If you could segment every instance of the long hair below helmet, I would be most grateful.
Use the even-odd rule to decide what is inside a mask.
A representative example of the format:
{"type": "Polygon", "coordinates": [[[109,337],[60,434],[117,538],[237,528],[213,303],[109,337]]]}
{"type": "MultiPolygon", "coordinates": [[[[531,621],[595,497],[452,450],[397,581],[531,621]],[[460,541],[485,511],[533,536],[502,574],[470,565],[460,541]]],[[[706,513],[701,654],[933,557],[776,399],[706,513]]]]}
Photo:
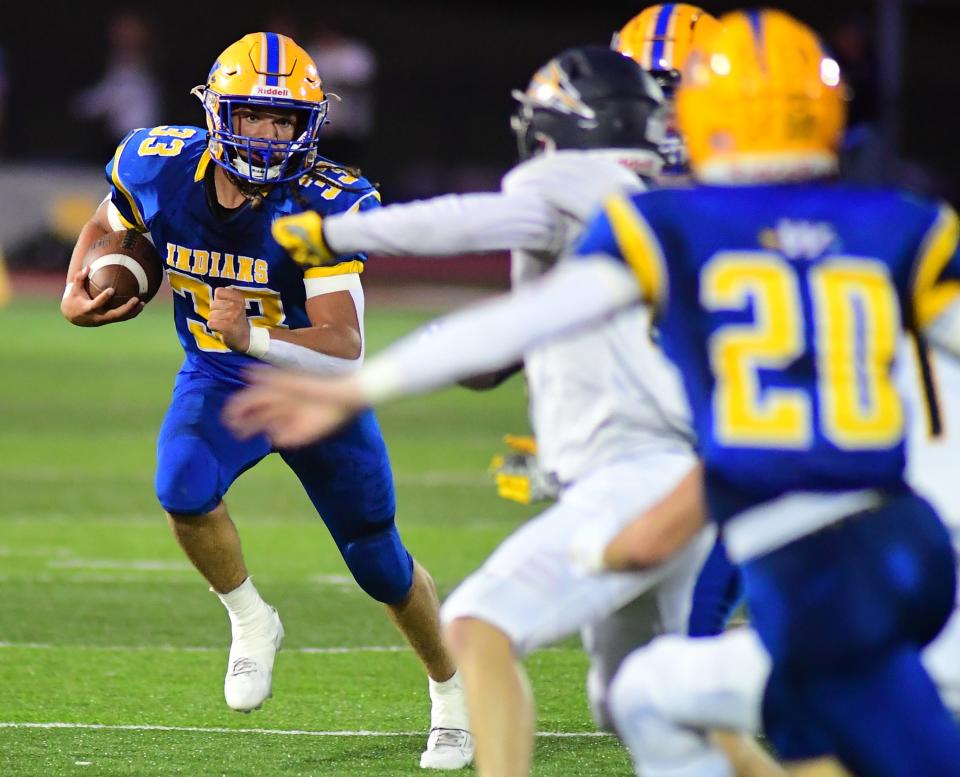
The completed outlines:
{"type": "Polygon", "coordinates": [[[659,86],[632,60],[602,46],[584,46],[565,50],[542,67],[535,73],[525,91],[514,90],[513,96],[519,104],[510,124],[517,138],[519,156],[524,159],[542,151],[557,149],[632,149],[649,154],[652,175],[656,174],[663,163],[657,149],[663,138],[661,111],[663,96],[659,86]]]}
{"type": "Polygon", "coordinates": [[[240,180],[262,185],[294,180],[310,170],[317,158],[319,132],[326,119],[328,104],[316,66],[307,53],[290,38],[276,33],[260,32],[249,34],[225,49],[211,68],[206,83],[191,90],[202,102],[207,116],[209,150],[214,161],[240,180]],[[239,108],[293,112],[295,127],[293,138],[288,140],[249,137],[236,132],[235,115],[239,108]]]}

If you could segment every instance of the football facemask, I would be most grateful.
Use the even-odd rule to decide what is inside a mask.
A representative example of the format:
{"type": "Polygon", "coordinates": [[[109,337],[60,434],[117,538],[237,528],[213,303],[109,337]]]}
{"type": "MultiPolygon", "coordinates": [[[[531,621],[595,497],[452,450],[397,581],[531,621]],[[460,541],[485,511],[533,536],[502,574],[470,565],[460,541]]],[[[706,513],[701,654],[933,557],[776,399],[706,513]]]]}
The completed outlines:
{"type": "Polygon", "coordinates": [[[263,185],[295,180],[311,169],[317,157],[319,131],[327,117],[328,101],[315,65],[307,53],[291,39],[275,33],[251,33],[230,46],[220,55],[210,71],[206,84],[193,89],[192,93],[202,101],[207,117],[209,150],[213,161],[241,180],[263,185]],[[240,108],[277,113],[296,112],[294,138],[287,140],[246,136],[235,131],[237,112],[240,108]]]}

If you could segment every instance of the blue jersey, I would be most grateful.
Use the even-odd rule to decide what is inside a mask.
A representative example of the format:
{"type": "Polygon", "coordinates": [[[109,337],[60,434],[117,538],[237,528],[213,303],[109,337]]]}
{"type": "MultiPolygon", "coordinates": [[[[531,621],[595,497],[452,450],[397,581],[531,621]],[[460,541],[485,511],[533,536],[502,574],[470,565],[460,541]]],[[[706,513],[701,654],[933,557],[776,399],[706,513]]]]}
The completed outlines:
{"type": "Polygon", "coordinates": [[[376,190],[365,180],[335,169],[330,174],[343,188],[313,179],[272,187],[258,209],[248,203],[237,210],[218,216],[208,201],[205,179],[213,164],[207,146],[207,131],[183,125],[133,130],[119,146],[105,173],[112,186],[112,200],[127,227],[150,233],[161,256],[165,258],[165,270],[174,295],[174,317],[179,339],[186,353],[185,370],[240,383],[244,369],[256,360],[231,350],[206,326],[215,288],[228,287],[238,288],[247,299],[247,313],[252,326],[301,328],[309,326],[304,278],[362,272],[365,255],[345,256],[335,267],[301,270],[273,240],[269,229],[274,218],[312,208],[322,216],[354,209],[364,210],[380,206],[376,190]],[[307,205],[300,205],[293,197],[290,186],[297,186],[307,205]]]}
{"type": "Polygon", "coordinates": [[[904,413],[891,374],[903,328],[925,326],[957,297],[960,278],[956,215],[949,207],[921,201],[894,191],[819,184],[662,190],[609,200],[580,243],[578,254],[608,254],[633,269],[645,297],[656,309],[664,349],[682,372],[706,469],[710,511],[721,522],[748,507],[794,491],[842,491],[867,488],[894,490],[904,488],[904,413]]]}

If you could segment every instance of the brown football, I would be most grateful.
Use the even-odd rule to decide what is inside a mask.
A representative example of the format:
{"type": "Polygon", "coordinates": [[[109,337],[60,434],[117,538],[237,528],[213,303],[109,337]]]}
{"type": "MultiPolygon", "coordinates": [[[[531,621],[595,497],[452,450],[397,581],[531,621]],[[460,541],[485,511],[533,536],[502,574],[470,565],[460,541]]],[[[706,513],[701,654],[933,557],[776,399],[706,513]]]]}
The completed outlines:
{"type": "Polygon", "coordinates": [[[163,262],[152,243],[142,234],[134,230],[123,230],[106,234],[92,245],[84,258],[83,264],[91,268],[85,283],[88,294],[93,298],[107,288],[113,288],[116,292],[107,302],[107,309],[119,307],[136,295],[145,304],[152,299],[162,285],[163,275],[163,262]]]}

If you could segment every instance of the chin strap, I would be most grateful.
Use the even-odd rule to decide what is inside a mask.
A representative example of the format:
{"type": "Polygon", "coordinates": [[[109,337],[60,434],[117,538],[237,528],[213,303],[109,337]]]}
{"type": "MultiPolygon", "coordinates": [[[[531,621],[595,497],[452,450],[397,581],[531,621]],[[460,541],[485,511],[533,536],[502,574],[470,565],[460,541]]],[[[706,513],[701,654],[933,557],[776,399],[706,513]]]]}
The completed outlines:
{"type": "Polygon", "coordinates": [[[263,185],[255,184],[238,176],[227,168],[222,168],[231,184],[235,186],[244,198],[249,201],[255,210],[261,207],[264,199],[269,194],[272,184],[263,185]]]}

